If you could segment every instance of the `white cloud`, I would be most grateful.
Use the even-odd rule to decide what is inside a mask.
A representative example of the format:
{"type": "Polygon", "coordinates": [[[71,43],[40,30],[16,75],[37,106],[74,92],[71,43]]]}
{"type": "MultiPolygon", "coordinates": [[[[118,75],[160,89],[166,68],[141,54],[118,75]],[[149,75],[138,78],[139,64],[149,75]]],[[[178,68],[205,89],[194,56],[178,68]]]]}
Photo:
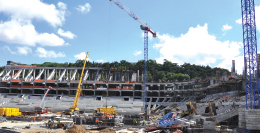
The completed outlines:
{"type": "MultiPolygon", "coordinates": [[[[257,28],[257,29],[260,33],[260,4],[259,6],[255,6],[255,21],[257,28]]],[[[235,21],[237,22],[235,23],[242,24],[242,18],[241,18],[235,21]]]]}
{"type": "Polygon", "coordinates": [[[136,56],[140,55],[141,53],[142,55],[142,51],[135,51],[134,54],[136,56]]]}
{"type": "Polygon", "coordinates": [[[101,63],[108,62],[102,59],[99,60],[96,60],[96,62],[101,63]]]}
{"type": "Polygon", "coordinates": [[[24,1],[16,0],[0,0],[0,13],[3,13],[11,18],[10,20],[3,22],[2,20],[0,23],[0,40],[11,43],[19,44],[29,46],[34,46],[37,44],[44,46],[61,46],[65,44],[64,40],[56,35],[52,33],[38,33],[35,29],[34,25],[32,23],[33,20],[40,20],[45,21],[54,27],[58,26],[62,26],[65,20],[65,16],[67,8],[65,3],[59,2],[56,6],[52,4],[46,4],[39,0],[22,0],[24,1]]]}
{"type": "Polygon", "coordinates": [[[27,55],[28,53],[32,53],[32,52],[31,48],[27,47],[15,47],[17,48],[17,52],[23,55],[27,55]]]}
{"type": "Polygon", "coordinates": [[[0,0],[0,12],[3,12],[9,15],[11,15],[11,19],[27,20],[31,20],[30,21],[34,19],[43,20],[47,22],[51,25],[55,27],[58,26],[62,26],[62,24],[65,20],[66,4],[65,4],[61,2],[58,3],[58,8],[60,9],[57,9],[55,5],[51,4],[46,4],[44,3],[40,0],[0,0]]]}
{"type": "MultiPolygon", "coordinates": [[[[231,65],[232,59],[239,59],[240,51],[242,47],[242,42],[235,42],[225,41],[223,42],[216,40],[216,37],[208,33],[208,27],[206,23],[204,26],[198,26],[194,28],[192,26],[186,34],[183,34],[179,37],[175,37],[167,34],[157,35],[161,42],[154,44],[153,48],[158,49],[160,53],[160,57],[155,59],[159,63],[163,63],[164,59],[170,60],[175,63],[182,64],[186,62],[193,64],[204,65],[210,65],[213,67],[218,66],[228,69],[230,69],[231,65]],[[216,66],[212,66],[213,64],[216,66]]],[[[242,72],[239,70],[238,68],[238,72],[242,72]]]]}
{"type": "Polygon", "coordinates": [[[227,24],[225,25],[223,25],[222,30],[222,31],[226,32],[225,31],[232,29],[232,26],[230,26],[227,24]]]}
{"type": "Polygon", "coordinates": [[[60,52],[56,53],[53,51],[52,50],[48,51],[43,48],[40,47],[39,46],[35,52],[38,57],[47,58],[52,58],[65,57],[66,55],[65,54],[60,52]]]}
{"type": "MultiPolygon", "coordinates": [[[[85,52],[81,52],[81,53],[73,56],[76,58],[78,59],[76,60],[85,60],[86,56],[86,53],[85,52]]],[[[88,61],[90,61],[89,57],[87,60],[88,61]]]]}
{"type": "Polygon", "coordinates": [[[61,36],[68,37],[66,38],[73,39],[75,36],[75,34],[74,34],[69,31],[65,31],[60,28],[58,30],[58,34],[61,36]]]}
{"type": "Polygon", "coordinates": [[[7,50],[12,54],[16,54],[16,52],[11,50],[8,46],[4,46],[4,49],[7,50]]]}
{"type": "Polygon", "coordinates": [[[16,47],[17,51],[12,51],[8,46],[4,46],[4,49],[8,50],[11,54],[27,55],[28,53],[32,53],[32,52],[31,48],[27,47],[16,47]]]}
{"type": "Polygon", "coordinates": [[[241,18],[235,21],[237,22],[235,23],[242,24],[242,18],[241,18]]]}
{"type": "Polygon", "coordinates": [[[10,20],[10,21],[3,22],[1,23],[0,21],[0,40],[10,43],[14,43],[24,45],[30,46],[34,46],[37,44],[39,44],[43,46],[60,46],[64,45],[65,41],[63,39],[52,33],[51,34],[47,33],[38,33],[35,29],[34,25],[31,24],[31,22],[27,21],[10,20]]]}
{"type": "Polygon", "coordinates": [[[225,25],[223,25],[222,30],[224,33],[221,35],[225,35],[228,30],[232,29],[232,26],[230,26],[227,24],[225,25]]]}
{"type": "Polygon", "coordinates": [[[81,12],[85,14],[89,12],[90,12],[91,8],[91,5],[88,3],[84,4],[86,5],[79,5],[76,9],[81,12]]]}

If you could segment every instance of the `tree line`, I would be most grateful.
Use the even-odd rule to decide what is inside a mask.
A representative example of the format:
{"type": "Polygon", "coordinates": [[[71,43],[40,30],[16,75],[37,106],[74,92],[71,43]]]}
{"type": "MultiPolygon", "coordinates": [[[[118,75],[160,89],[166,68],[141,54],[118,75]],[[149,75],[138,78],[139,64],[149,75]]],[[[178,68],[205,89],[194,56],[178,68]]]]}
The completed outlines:
{"type": "MultiPolygon", "coordinates": [[[[212,68],[208,65],[206,66],[187,63],[180,65],[176,63],[172,63],[172,62],[165,59],[163,63],[164,64],[160,64],[155,61],[156,60],[151,60],[148,60],[148,81],[151,82],[164,82],[173,81],[171,82],[178,81],[187,81],[193,79],[205,79],[213,77],[216,77],[216,71],[220,71],[220,76],[224,74],[230,75],[230,71],[226,69],[220,68],[214,67],[216,68],[212,68]]],[[[131,63],[125,60],[121,60],[120,62],[115,61],[111,63],[107,62],[103,63],[97,62],[91,62],[87,61],[86,66],[87,67],[101,67],[109,69],[124,70],[130,70],[135,71],[139,70],[140,74],[143,73],[144,67],[144,60],[139,60],[139,61],[135,63],[131,63]]],[[[84,63],[84,60],[78,60],[74,63],[58,63],[46,62],[42,64],[33,64],[40,67],[83,67],[84,63]]]]}

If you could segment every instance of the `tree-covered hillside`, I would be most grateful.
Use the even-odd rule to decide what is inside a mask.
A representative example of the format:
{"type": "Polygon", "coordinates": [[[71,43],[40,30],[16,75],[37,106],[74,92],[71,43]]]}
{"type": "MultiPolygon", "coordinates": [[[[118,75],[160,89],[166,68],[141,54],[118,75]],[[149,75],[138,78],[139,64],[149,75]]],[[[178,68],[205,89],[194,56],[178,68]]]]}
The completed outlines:
{"type": "MultiPolygon", "coordinates": [[[[156,82],[161,81],[161,82],[170,81],[180,81],[194,79],[203,79],[213,77],[215,77],[216,73],[216,71],[220,71],[220,75],[222,75],[225,71],[229,76],[230,72],[226,69],[220,68],[211,68],[210,66],[194,65],[196,64],[185,63],[182,65],[175,63],[170,62],[172,61],[164,60],[164,64],[160,64],[155,61],[150,59],[148,63],[148,78],[149,82],[153,82],[152,81],[156,82]]],[[[111,63],[107,62],[103,63],[94,62],[88,62],[86,63],[86,67],[101,67],[114,69],[121,70],[131,70],[135,71],[139,70],[141,74],[144,68],[144,60],[141,60],[135,63],[131,63],[124,60],[122,60],[119,62],[116,61],[111,63]]],[[[46,62],[42,64],[34,64],[38,66],[49,67],[83,67],[84,63],[84,60],[78,60],[74,63],[56,63],[46,62]]]]}

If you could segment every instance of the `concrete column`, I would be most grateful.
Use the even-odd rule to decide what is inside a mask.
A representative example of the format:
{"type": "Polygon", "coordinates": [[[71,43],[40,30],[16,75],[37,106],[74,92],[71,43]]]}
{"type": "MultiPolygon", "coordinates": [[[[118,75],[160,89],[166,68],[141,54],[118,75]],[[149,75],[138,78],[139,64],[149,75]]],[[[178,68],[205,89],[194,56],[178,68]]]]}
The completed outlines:
{"type": "Polygon", "coordinates": [[[22,78],[24,79],[25,74],[25,70],[27,69],[23,69],[23,73],[22,78]]]}
{"type": "Polygon", "coordinates": [[[70,76],[69,80],[71,80],[71,69],[70,72],[70,76]]]}
{"type": "Polygon", "coordinates": [[[137,70],[137,82],[139,82],[139,70],[137,70]]]}
{"type": "Polygon", "coordinates": [[[51,76],[50,75],[50,69],[48,69],[47,77],[51,76]]]}
{"type": "MultiPolygon", "coordinates": [[[[79,74],[77,70],[77,76],[78,74],[77,79],[74,80],[79,80],[79,74]]],[[[76,78],[76,77],[75,76],[75,78],[76,78]]]]}
{"type": "Polygon", "coordinates": [[[133,84],[132,88],[133,86],[133,98],[135,95],[135,85],[133,84]]]}
{"type": "Polygon", "coordinates": [[[12,77],[14,76],[14,70],[12,70],[11,78],[12,77]]]}
{"type": "Polygon", "coordinates": [[[55,75],[53,76],[56,76],[52,79],[56,80],[57,78],[57,69],[55,69],[55,75]]]}
{"type": "Polygon", "coordinates": [[[69,79],[68,71],[70,70],[66,69],[67,77],[68,81],[69,79]]]}
{"type": "Polygon", "coordinates": [[[33,79],[35,79],[35,69],[33,69],[33,79]]]}
{"type": "Polygon", "coordinates": [[[46,80],[46,68],[44,71],[44,80],[46,80]]]}

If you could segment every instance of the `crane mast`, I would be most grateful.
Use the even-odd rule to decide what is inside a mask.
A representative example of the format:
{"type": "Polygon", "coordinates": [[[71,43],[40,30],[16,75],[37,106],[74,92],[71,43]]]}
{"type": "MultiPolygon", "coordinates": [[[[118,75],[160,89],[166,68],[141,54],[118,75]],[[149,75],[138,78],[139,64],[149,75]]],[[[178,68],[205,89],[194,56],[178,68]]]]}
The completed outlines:
{"type": "Polygon", "coordinates": [[[78,86],[75,97],[75,99],[72,106],[69,108],[71,111],[76,111],[80,109],[78,107],[77,109],[78,103],[78,102],[80,95],[82,87],[81,89],[80,85],[81,86],[82,77],[83,77],[84,70],[86,63],[87,57],[88,59],[89,52],[87,52],[86,56],[82,70],[81,77],[80,75],[80,80],[78,86]]]}
{"type": "Polygon", "coordinates": [[[147,88],[148,78],[148,32],[152,34],[154,38],[155,36],[156,38],[156,32],[155,32],[152,30],[151,29],[146,22],[145,22],[131,11],[131,10],[122,4],[117,0],[111,0],[109,1],[113,1],[118,7],[127,12],[127,14],[135,20],[139,22],[141,24],[140,26],[141,30],[144,30],[144,74],[143,95],[142,97],[143,101],[143,105],[144,113],[147,113],[147,94],[148,86],[147,88]]]}
{"type": "Polygon", "coordinates": [[[258,105],[258,108],[260,108],[259,99],[259,73],[258,68],[257,47],[256,31],[255,16],[255,11],[254,0],[241,0],[242,20],[243,35],[244,53],[245,81],[246,101],[246,108],[255,109],[258,105]],[[249,95],[249,101],[247,100],[249,95]]]}

